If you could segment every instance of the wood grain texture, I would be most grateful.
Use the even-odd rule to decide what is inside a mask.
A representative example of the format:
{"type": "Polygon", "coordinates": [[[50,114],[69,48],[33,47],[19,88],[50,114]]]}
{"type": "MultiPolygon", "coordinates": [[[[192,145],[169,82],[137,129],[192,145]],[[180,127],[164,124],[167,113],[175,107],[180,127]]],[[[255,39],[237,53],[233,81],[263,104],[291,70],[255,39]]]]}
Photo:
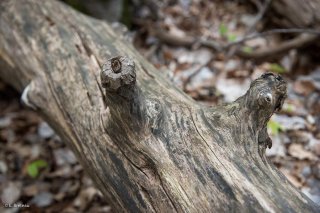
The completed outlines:
{"type": "Polygon", "coordinates": [[[266,148],[271,142],[266,131],[266,124],[271,115],[281,107],[286,94],[286,85],[280,76],[267,74],[254,81],[246,94],[231,104],[213,107],[205,107],[195,102],[168,81],[129,44],[122,40],[121,35],[116,35],[107,23],[79,14],[60,2],[50,1],[24,0],[22,5],[18,0],[0,1],[0,77],[21,91],[25,90],[28,101],[50,124],[66,143],[73,149],[81,163],[108,200],[117,211],[128,212],[218,212],[222,211],[241,212],[316,212],[320,208],[289,183],[287,179],[267,160],[264,154],[266,148]],[[132,75],[125,81],[115,83],[128,64],[132,75]],[[122,63],[119,70],[117,62],[113,61],[114,57],[121,57],[120,63],[129,59],[129,63],[122,63]],[[108,73],[112,67],[119,76],[108,73]]]}

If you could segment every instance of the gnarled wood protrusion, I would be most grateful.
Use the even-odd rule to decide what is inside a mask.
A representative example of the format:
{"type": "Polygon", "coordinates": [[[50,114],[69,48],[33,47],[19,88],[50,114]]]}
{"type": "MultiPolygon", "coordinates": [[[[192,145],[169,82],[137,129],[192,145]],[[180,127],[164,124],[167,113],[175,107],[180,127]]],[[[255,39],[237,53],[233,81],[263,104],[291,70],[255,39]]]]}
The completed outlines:
{"type": "Polygon", "coordinates": [[[123,96],[128,98],[133,95],[132,92],[134,89],[136,79],[135,64],[133,60],[127,57],[120,56],[109,59],[104,65],[103,64],[101,75],[101,82],[103,87],[110,93],[118,93],[118,95],[123,96]]]}
{"type": "Polygon", "coordinates": [[[274,111],[281,107],[285,94],[285,84],[278,75],[268,74],[254,81],[246,94],[231,104],[212,107],[201,106],[178,89],[142,57],[131,45],[126,43],[105,23],[80,14],[58,1],[25,0],[23,4],[18,0],[1,0],[0,8],[0,77],[21,91],[30,84],[25,93],[36,109],[74,151],[83,166],[116,211],[129,212],[215,212],[223,211],[256,212],[266,211],[271,212],[287,211],[292,212],[316,212],[318,207],[288,182],[286,178],[268,162],[264,154],[265,149],[270,143],[266,130],[266,123],[274,111]]]}
{"type": "MultiPolygon", "coordinates": [[[[287,95],[287,90],[286,83],[281,76],[271,73],[266,73],[251,83],[250,88],[244,96],[236,100],[242,108],[247,109],[247,113],[243,113],[243,119],[253,126],[251,127],[253,131],[257,133],[258,142],[259,146],[259,152],[264,154],[265,148],[272,148],[272,142],[267,132],[267,123],[274,112],[278,112],[281,108],[287,95]]],[[[262,154],[260,154],[262,158],[262,154]]]]}

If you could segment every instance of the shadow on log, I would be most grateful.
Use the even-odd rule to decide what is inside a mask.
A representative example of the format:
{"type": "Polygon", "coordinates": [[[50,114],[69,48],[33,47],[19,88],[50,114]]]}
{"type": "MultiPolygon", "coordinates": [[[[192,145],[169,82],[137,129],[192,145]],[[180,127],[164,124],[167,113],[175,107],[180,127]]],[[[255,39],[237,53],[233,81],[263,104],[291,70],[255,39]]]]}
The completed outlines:
{"type": "Polygon", "coordinates": [[[246,94],[230,104],[216,107],[206,107],[198,104],[174,86],[140,55],[132,46],[121,39],[121,35],[115,34],[108,24],[82,15],[57,1],[45,1],[27,0],[22,4],[17,0],[5,1],[0,2],[0,77],[23,93],[23,101],[44,117],[67,144],[73,149],[82,165],[108,200],[116,210],[127,212],[215,212],[223,211],[242,212],[277,212],[281,211],[294,212],[316,212],[319,208],[288,182],[286,178],[267,160],[264,153],[266,148],[272,145],[266,130],[266,125],[271,115],[281,107],[286,94],[286,84],[280,76],[268,73],[255,80],[246,94]]]}

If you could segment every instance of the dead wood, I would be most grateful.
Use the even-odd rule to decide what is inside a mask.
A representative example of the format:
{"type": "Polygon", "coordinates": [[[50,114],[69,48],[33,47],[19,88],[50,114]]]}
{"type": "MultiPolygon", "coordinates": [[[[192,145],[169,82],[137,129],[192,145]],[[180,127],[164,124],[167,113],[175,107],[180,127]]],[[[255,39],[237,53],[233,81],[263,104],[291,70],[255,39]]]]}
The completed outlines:
{"type": "Polygon", "coordinates": [[[18,0],[5,0],[0,2],[0,77],[19,90],[24,91],[23,100],[45,118],[66,143],[73,149],[82,165],[108,200],[117,211],[132,212],[216,212],[224,211],[241,212],[277,212],[281,211],[296,212],[316,212],[318,207],[290,183],[266,158],[264,153],[267,146],[272,145],[266,130],[267,122],[272,114],[280,108],[286,95],[286,84],[280,76],[269,74],[264,75],[253,82],[247,93],[231,104],[214,107],[205,107],[195,102],[169,82],[130,45],[121,39],[121,35],[116,34],[108,24],[80,14],[58,1],[48,1],[26,0],[22,3],[18,0]]]}

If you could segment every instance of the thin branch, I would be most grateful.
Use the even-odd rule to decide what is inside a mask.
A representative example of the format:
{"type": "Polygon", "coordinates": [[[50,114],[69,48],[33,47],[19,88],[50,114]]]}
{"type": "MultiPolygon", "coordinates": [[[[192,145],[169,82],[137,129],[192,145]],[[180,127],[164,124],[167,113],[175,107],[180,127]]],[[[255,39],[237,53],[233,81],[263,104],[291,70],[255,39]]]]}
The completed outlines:
{"type": "Polygon", "coordinates": [[[172,45],[190,47],[196,44],[200,44],[202,46],[207,47],[217,52],[224,52],[229,50],[235,45],[240,45],[249,40],[256,39],[254,38],[268,36],[274,34],[301,33],[303,34],[292,39],[287,41],[285,41],[278,45],[273,47],[267,47],[255,50],[251,53],[246,52],[239,49],[234,54],[242,58],[247,59],[259,60],[265,58],[271,58],[277,56],[295,48],[299,48],[308,44],[316,40],[320,35],[320,31],[311,29],[275,29],[259,33],[252,34],[245,37],[240,40],[227,44],[222,44],[216,41],[212,40],[206,40],[202,38],[193,38],[189,36],[182,37],[171,34],[158,28],[155,29],[150,29],[150,32],[162,42],[172,45]]]}
{"type": "Polygon", "coordinates": [[[260,37],[264,37],[269,36],[275,34],[280,34],[299,33],[306,33],[311,34],[320,35],[320,31],[318,30],[310,29],[292,28],[290,29],[276,29],[265,31],[261,33],[256,33],[246,36],[243,38],[237,41],[230,43],[225,46],[225,48],[230,48],[230,47],[235,45],[242,44],[247,41],[250,40],[260,37]]]}
{"type": "MultiPolygon", "coordinates": [[[[247,30],[244,35],[244,37],[247,37],[256,27],[256,26],[259,22],[264,16],[270,5],[272,1],[273,0],[266,0],[266,2],[259,8],[259,12],[255,18],[254,22],[252,24],[247,30]]],[[[237,44],[234,48],[230,48],[227,54],[228,57],[231,57],[234,53],[238,51],[240,47],[240,44],[237,44]]]]}
{"type": "Polygon", "coordinates": [[[254,22],[253,23],[249,28],[245,34],[246,35],[250,34],[254,29],[258,23],[264,16],[270,5],[272,1],[273,0],[266,0],[265,4],[260,8],[259,12],[255,18],[254,22]]]}
{"type": "Polygon", "coordinates": [[[262,6],[262,3],[258,0],[251,0],[251,1],[256,7],[257,8],[259,9],[257,10],[261,10],[262,6]]]}
{"type": "Polygon", "coordinates": [[[301,34],[295,38],[288,41],[286,41],[276,46],[271,47],[263,48],[259,50],[256,50],[251,53],[245,52],[241,50],[237,51],[235,54],[242,58],[247,59],[259,60],[262,59],[267,59],[273,58],[291,50],[291,49],[300,48],[309,44],[313,42],[318,39],[318,34],[301,34]]]}

